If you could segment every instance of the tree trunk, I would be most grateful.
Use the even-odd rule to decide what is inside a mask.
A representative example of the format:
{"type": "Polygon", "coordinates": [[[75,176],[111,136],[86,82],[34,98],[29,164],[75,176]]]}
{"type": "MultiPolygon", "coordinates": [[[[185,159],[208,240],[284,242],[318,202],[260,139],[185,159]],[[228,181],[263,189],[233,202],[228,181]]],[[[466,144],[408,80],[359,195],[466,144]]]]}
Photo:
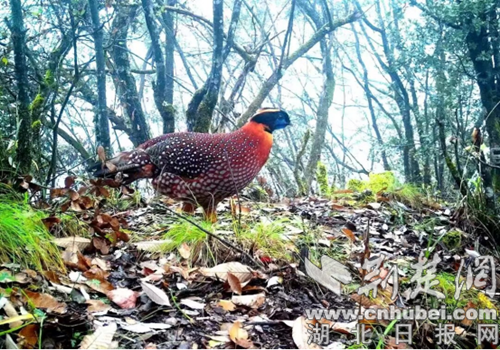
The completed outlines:
{"type": "MultiPolygon", "coordinates": [[[[382,46],[385,58],[387,63],[383,60],[377,52],[373,44],[373,40],[366,31],[363,25],[360,26],[376,58],[382,68],[389,76],[391,80],[391,88],[393,91],[393,96],[402,117],[404,133],[403,160],[405,179],[408,182],[421,182],[419,165],[416,159],[416,150],[414,138],[414,132],[411,117],[411,107],[408,92],[398,72],[398,63],[395,59],[394,54],[394,49],[390,44],[385,24],[383,19],[380,1],[376,0],[375,6],[378,18],[378,28],[371,24],[365,17],[364,21],[368,26],[379,34],[382,41],[382,46]]],[[[361,6],[356,2],[358,7],[361,6]]]]}
{"type": "MultiPolygon", "coordinates": [[[[466,16],[466,24],[467,30],[466,41],[469,53],[476,75],[482,103],[486,110],[487,114],[485,121],[486,129],[488,133],[490,146],[490,158],[493,154],[495,149],[500,149],[500,110],[497,104],[500,99],[500,94],[498,90],[500,86],[497,82],[498,75],[492,61],[484,59],[484,53],[498,51],[498,32],[494,30],[496,26],[492,26],[489,31],[491,37],[488,36],[488,26],[486,4],[484,8],[479,13],[479,21],[476,20],[474,15],[471,13],[466,16]]],[[[483,176],[487,206],[493,210],[497,207],[494,195],[500,192],[500,169],[495,168],[491,170],[492,176],[483,176]]],[[[495,11],[494,17],[491,21],[498,21],[495,11]]],[[[491,163],[495,163],[492,158],[491,163]]]]}
{"type": "Polygon", "coordinates": [[[335,86],[335,81],[331,58],[331,42],[326,36],[320,43],[321,50],[323,58],[323,67],[324,81],[322,89],[322,93],[319,102],[317,112],[316,127],[313,137],[310,155],[305,170],[305,185],[304,183],[306,194],[310,191],[312,181],[316,173],[318,161],[320,160],[321,155],[325,140],[325,137],[328,123],[329,109],[332,103],[335,86]]]}
{"type": "Polygon", "coordinates": [[[368,75],[368,71],[364,62],[362,58],[359,40],[359,38],[353,23],[351,23],[351,26],[356,42],[355,46],[356,50],[357,58],[362,68],[363,72],[363,81],[362,86],[364,90],[368,104],[371,120],[372,127],[374,130],[380,149],[380,153],[385,171],[390,171],[391,169],[386,154],[384,147],[384,141],[379,130],[374,108],[373,103],[373,95],[370,88],[369,80],[368,75]]]}
{"type": "Polygon", "coordinates": [[[127,45],[128,30],[136,15],[137,11],[137,6],[129,6],[131,7],[119,8],[116,9],[116,16],[112,25],[112,33],[115,33],[113,49],[112,54],[115,65],[114,72],[117,79],[118,97],[127,114],[131,127],[128,135],[135,147],[150,139],[149,130],[139,97],[137,90],[135,79],[130,71],[130,64],[127,45]]]}
{"type": "Polygon", "coordinates": [[[153,57],[156,67],[156,81],[153,87],[155,104],[163,120],[163,133],[170,133],[175,131],[175,120],[172,106],[167,100],[167,88],[166,67],[160,43],[160,32],[156,22],[152,1],[150,0],[142,0],[142,4],[144,12],[146,23],[151,40],[151,44],[153,52],[153,57]]]}
{"type": "MultiPolygon", "coordinates": [[[[175,109],[173,105],[174,87],[174,56],[175,42],[174,21],[172,13],[168,10],[163,13],[163,18],[165,25],[166,36],[165,53],[165,66],[166,82],[165,101],[167,104],[167,109],[165,112],[165,120],[175,121],[175,109]]],[[[164,133],[172,132],[175,126],[164,123],[164,133]]],[[[168,0],[168,5],[173,6],[176,4],[176,0],[168,0]]]]}
{"type": "Polygon", "coordinates": [[[445,115],[446,111],[445,106],[445,87],[447,83],[444,71],[445,61],[445,56],[442,44],[442,36],[436,45],[435,53],[439,60],[436,70],[436,94],[438,98],[436,112],[436,123],[438,127],[438,138],[443,158],[453,179],[463,196],[467,195],[467,190],[465,185],[462,181],[460,175],[447,150],[444,121],[446,120],[445,115]]]}
{"type": "Polygon", "coordinates": [[[19,122],[18,143],[16,154],[16,160],[20,172],[24,174],[29,174],[31,170],[33,157],[33,151],[32,147],[33,143],[32,137],[33,133],[33,128],[29,105],[29,98],[28,93],[29,85],[27,71],[25,48],[25,32],[21,0],[10,0],[11,14],[12,21],[11,32],[14,53],[16,84],[17,82],[17,114],[19,122]]]}
{"type": "Polygon", "coordinates": [[[93,27],[93,32],[95,51],[96,61],[98,101],[98,110],[95,116],[94,125],[95,123],[96,145],[105,147],[104,148],[107,154],[111,153],[111,145],[109,129],[109,124],[107,111],[106,90],[106,81],[105,60],[103,44],[103,29],[100,22],[98,4],[97,0],[89,0],[89,6],[93,27]]]}
{"type": "Polygon", "coordinates": [[[204,85],[198,90],[194,94],[188,106],[186,113],[187,122],[188,126],[188,130],[198,132],[208,132],[211,126],[213,113],[218,100],[219,93],[222,77],[222,68],[224,60],[223,40],[224,36],[223,27],[223,0],[213,0],[213,33],[214,49],[212,59],[212,65],[210,73],[204,85]]]}
{"type": "Polygon", "coordinates": [[[424,124],[420,112],[417,94],[413,77],[411,73],[407,67],[407,79],[409,83],[411,95],[412,99],[411,106],[416,123],[417,127],[417,132],[420,142],[420,147],[419,152],[424,161],[423,172],[423,182],[426,186],[430,184],[430,167],[429,154],[430,150],[428,145],[429,135],[425,133],[424,124]]]}

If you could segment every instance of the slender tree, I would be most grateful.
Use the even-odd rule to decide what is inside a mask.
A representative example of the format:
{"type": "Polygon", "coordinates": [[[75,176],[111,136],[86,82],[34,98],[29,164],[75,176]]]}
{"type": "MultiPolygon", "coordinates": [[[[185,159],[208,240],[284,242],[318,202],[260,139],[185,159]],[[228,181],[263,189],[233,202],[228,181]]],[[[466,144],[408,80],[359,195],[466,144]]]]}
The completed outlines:
{"type": "Polygon", "coordinates": [[[17,86],[17,117],[19,125],[18,140],[18,145],[16,155],[16,162],[21,173],[30,173],[31,170],[33,157],[32,141],[33,129],[32,120],[29,105],[29,94],[28,96],[29,84],[27,71],[25,47],[26,43],[24,23],[21,0],[10,0],[11,14],[11,37],[14,51],[15,71],[17,86]]]}
{"type": "Polygon", "coordinates": [[[112,33],[115,33],[113,49],[112,54],[115,66],[114,73],[116,77],[118,94],[121,102],[126,111],[131,127],[129,130],[129,136],[133,144],[137,146],[150,138],[149,129],[142,107],[137,90],[136,81],[131,72],[130,62],[127,44],[128,31],[137,14],[137,6],[131,6],[127,7],[118,7],[115,18],[112,25],[112,33]]]}
{"type": "Polygon", "coordinates": [[[89,0],[89,6],[93,27],[93,32],[95,52],[98,99],[97,111],[95,115],[95,126],[96,144],[103,147],[107,153],[111,153],[111,143],[109,129],[109,123],[107,110],[106,89],[106,80],[105,59],[103,41],[103,29],[100,23],[98,1],[96,0],[89,0]]]}

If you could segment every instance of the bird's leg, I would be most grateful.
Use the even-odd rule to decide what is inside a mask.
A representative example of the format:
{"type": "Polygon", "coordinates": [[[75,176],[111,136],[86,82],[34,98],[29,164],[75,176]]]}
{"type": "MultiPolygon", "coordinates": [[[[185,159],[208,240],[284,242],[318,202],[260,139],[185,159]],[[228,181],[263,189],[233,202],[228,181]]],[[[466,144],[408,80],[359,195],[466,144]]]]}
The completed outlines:
{"type": "Polygon", "coordinates": [[[182,207],[182,211],[191,215],[193,215],[195,211],[196,207],[193,203],[187,202],[183,202],[182,207]]]}
{"type": "Polygon", "coordinates": [[[213,223],[217,222],[217,215],[216,211],[217,203],[210,202],[207,206],[203,206],[204,216],[205,220],[209,222],[213,223]]]}

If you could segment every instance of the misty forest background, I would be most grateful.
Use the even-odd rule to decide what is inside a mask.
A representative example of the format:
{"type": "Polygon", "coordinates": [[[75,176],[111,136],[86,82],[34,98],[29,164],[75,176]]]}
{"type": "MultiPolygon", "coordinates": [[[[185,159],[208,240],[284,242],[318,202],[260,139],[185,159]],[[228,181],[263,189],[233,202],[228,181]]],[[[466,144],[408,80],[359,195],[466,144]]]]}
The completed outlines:
{"type": "Polygon", "coordinates": [[[135,1],[99,0],[12,0],[2,2],[0,29],[0,179],[13,179],[29,174],[39,184],[52,188],[69,173],[84,175],[86,167],[97,160],[97,146],[103,146],[108,156],[133,147],[153,137],[174,131],[225,132],[237,129],[261,106],[278,106],[290,113],[293,126],[276,133],[272,155],[262,174],[270,181],[275,196],[293,196],[322,193],[316,177],[319,169],[326,169],[330,188],[345,188],[349,180],[362,178],[371,172],[394,171],[399,179],[431,193],[453,199],[475,195],[476,204],[494,215],[498,212],[500,189],[500,49],[498,0],[444,1],[401,0],[345,1],[319,0],[141,0],[135,1]]]}

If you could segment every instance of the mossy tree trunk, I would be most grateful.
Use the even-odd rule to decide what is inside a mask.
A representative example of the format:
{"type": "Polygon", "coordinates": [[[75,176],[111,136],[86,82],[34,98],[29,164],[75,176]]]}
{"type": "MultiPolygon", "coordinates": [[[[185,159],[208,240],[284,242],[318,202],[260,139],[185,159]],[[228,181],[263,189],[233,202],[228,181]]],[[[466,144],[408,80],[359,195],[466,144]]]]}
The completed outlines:
{"type": "Polygon", "coordinates": [[[98,1],[96,0],[89,0],[89,6],[92,22],[96,62],[98,102],[97,110],[95,114],[95,128],[96,142],[97,146],[103,146],[107,154],[111,153],[111,146],[109,124],[107,109],[106,90],[106,82],[105,59],[103,41],[103,29],[100,23],[98,1]]]}
{"type": "MultiPolygon", "coordinates": [[[[174,87],[174,61],[175,37],[173,13],[167,10],[163,12],[163,17],[166,34],[165,53],[165,72],[166,76],[165,95],[165,99],[166,105],[164,113],[165,113],[165,120],[163,133],[173,132],[176,124],[169,124],[169,123],[174,123],[175,119],[175,109],[173,105],[174,87]]],[[[176,0],[168,0],[168,5],[173,7],[176,3],[176,0]]]]}
{"type": "Polygon", "coordinates": [[[160,114],[163,121],[163,133],[170,133],[175,131],[175,115],[173,112],[172,101],[169,102],[167,91],[167,70],[163,53],[160,43],[160,31],[157,25],[152,0],[142,0],[142,5],[144,12],[146,23],[151,40],[151,44],[153,52],[153,60],[156,66],[156,80],[153,87],[155,104],[160,114]]]}
{"type": "Polygon", "coordinates": [[[18,170],[22,173],[27,174],[31,172],[33,157],[33,125],[30,110],[28,89],[29,91],[29,84],[27,72],[25,45],[25,32],[21,1],[19,0],[10,0],[11,14],[11,36],[14,52],[15,70],[15,74],[17,86],[17,114],[19,122],[18,140],[18,144],[16,156],[16,162],[18,165],[18,170]]]}
{"type": "Polygon", "coordinates": [[[135,79],[130,71],[130,62],[127,45],[128,30],[137,13],[137,6],[131,6],[129,7],[118,7],[116,13],[111,32],[114,33],[114,42],[112,54],[115,65],[114,70],[114,76],[116,77],[118,94],[119,99],[127,114],[131,126],[128,135],[135,147],[150,139],[149,129],[137,90],[135,79]]]}
{"type": "Polygon", "coordinates": [[[297,153],[296,160],[295,158],[294,176],[297,186],[299,195],[307,195],[307,190],[306,185],[303,179],[300,174],[304,172],[304,167],[302,161],[302,159],[306,152],[307,148],[311,135],[310,129],[307,129],[304,135],[302,144],[300,149],[297,153]]]}
{"type": "Polygon", "coordinates": [[[467,193],[467,189],[464,182],[462,180],[461,175],[448,152],[446,143],[445,128],[444,122],[447,120],[445,116],[446,112],[445,101],[447,81],[444,69],[445,65],[445,56],[443,48],[443,39],[441,35],[436,45],[435,53],[438,58],[438,63],[436,67],[436,88],[437,96],[436,119],[436,123],[438,127],[438,132],[439,144],[442,152],[441,157],[444,158],[444,162],[448,169],[454,182],[464,197],[467,193]]]}
{"type": "MultiPolygon", "coordinates": [[[[480,91],[481,101],[486,110],[487,115],[485,120],[486,128],[489,138],[490,153],[493,155],[493,150],[500,150],[500,110],[497,105],[500,101],[500,84],[498,80],[500,76],[498,68],[500,64],[500,48],[498,28],[498,17],[496,13],[496,5],[487,2],[481,6],[478,13],[465,13],[466,41],[469,53],[477,78],[477,82],[480,91]],[[487,52],[492,54],[492,59],[485,60],[484,56],[487,52]]],[[[495,198],[500,194],[500,169],[496,168],[483,170],[483,182],[485,189],[485,194],[487,207],[497,211],[499,207],[496,202],[495,198]]],[[[494,159],[490,159],[491,163],[495,163],[494,159]]]]}
{"type": "MultiPolygon", "coordinates": [[[[424,5],[414,0],[410,2],[430,18],[439,24],[455,30],[457,35],[464,37],[469,58],[472,64],[480,94],[482,104],[485,109],[485,119],[486,129],[489,139],[491,168],[486,164],[480,164],[485,191],[486,205],[493,212],[498,214],[499,208],[496,199],[500,194],[500,170],[497,166],[500,160],[495,158],[495,150],[500,150],[500,109],[498,105],[500,98],[500,46],[498,7],[497,0],[491,0],[457,3],[448,13],[453,15],[443,15],[438,3],[429,2],[424,5]]],[[[480,127],[484,119],[479,118],[475,127],[480,127]]]]}
{"type": "Polygon", "coordinates": [[[188,126],[188,130],[198,132],[209,132],[212,122],[213,113],[218,100],[221,85],[223,64],[234,44],[234,35],[239,20],[241,5],[241,0],[236,0],[234,4],[229,32],[227,36],[227,42],[225,48],[223,45],[224,32],[223,31],[224,26],[223,17],[223,0],[213,0],[213,35],[214,49],[212,59],[212,65],[210,73],[207,79],[202,87],[196,91],[188,105],[186,116],[188,126]]]}

